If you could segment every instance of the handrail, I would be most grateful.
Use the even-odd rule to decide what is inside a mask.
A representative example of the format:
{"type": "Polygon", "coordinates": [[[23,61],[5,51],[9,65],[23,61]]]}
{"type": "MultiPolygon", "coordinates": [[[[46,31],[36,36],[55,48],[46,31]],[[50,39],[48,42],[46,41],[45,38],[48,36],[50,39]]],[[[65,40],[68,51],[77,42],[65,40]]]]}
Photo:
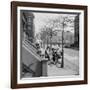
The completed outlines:
{"type": "Polygon", "coordinates": [[[28,40],[24,40],[27,42],[31,45],[36,49],[37,49],[35,45],[32,43],[30,43],[32,42],[28,40]]]}
{"type": "Polygon", "coordinates": [[[34,77],[35,75],[35,71],[34,71],[28,66],[23,63],[22,64],[24,74],[25,72],[25,71],[33,74],[34,77]]]}
{"type": "Polygon", "coordinates": [[[33,48],[33,51],[37,52],[37,49],[32,46],[33,45],[27,42],[28,41],[23,41],[23,43],[31,47],[32,50],[33,48]]]}
{"type": "Polygon", "coordinates": [[[32,52],[32,56],[33,54],[40,62],[42,58],[33,50],[32,51],[32,47],[31,49],[24,41],[22,46],[27,49],[31,54],[32,52]]]}

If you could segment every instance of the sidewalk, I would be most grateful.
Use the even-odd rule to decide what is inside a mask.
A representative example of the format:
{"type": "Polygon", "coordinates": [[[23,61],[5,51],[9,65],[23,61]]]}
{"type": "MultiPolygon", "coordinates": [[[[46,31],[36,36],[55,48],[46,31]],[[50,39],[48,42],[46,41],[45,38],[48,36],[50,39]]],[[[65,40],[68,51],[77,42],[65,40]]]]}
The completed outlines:
{"type": "Polygon", "coordinates": [[[78,52],[74,50],[69,49],[65,49],[64,56],[64,68],[59,68],[55,66],[57,65],[47,65],[47,71],[48,73],[47,72],[48,76],[58,76],[71,75],[79,75],[79,63],[78,52]]]}
{"type": "Polygon", "coordinates": [[[67,66],[65,64],[64,68],[57,68],[56,65],[47,65],[47,69],[48,67],[47,72],[48,76],[58,76],[71,75],[76,75],[77,71],[71,69],[67,66]]]}

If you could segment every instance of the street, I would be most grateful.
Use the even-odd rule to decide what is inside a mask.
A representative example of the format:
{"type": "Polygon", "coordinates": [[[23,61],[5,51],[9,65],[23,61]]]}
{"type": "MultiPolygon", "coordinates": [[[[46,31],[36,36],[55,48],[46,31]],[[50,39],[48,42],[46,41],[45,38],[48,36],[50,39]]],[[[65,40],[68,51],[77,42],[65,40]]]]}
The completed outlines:
{"type": "Polygon", "coordinates": [[[78,75],[79,73],[79,51],[77,50],[66,48],[64,48],[64,68],[59,68],[55,66],[57,65],[47,65],[47,68],[48,76],[58,76],[71,75],[78,75]]]}

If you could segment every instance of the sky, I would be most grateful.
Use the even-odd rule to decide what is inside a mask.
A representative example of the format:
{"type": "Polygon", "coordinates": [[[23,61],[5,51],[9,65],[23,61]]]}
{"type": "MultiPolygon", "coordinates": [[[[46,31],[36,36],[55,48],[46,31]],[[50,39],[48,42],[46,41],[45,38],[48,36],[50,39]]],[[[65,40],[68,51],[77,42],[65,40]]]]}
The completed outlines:
{"type": "MultiPolygon", "coordinates": [[[[74,14],[57,14],[53,13],[55,14],[49,13],[41,13],[35,12],[33,13],[34,15],[34,21],[35,29],[35,33],[39,33],[40,32],[40,28],[41,28],[45,25],[47,24],[48,20],[50,20],[55,19],[59,17],[61,21],[62,18],[60,17],[64,17],[68,16],[69,18],[74,20],[76,15],[74,14]]],[[[70,27],[70,23],[69,26],[66,28],[65,29],[67,32],[69,30],[70,31],[74,33],[74,27],[70,27]],[[71,31],[71,30],[72,30],[73,31],[71,31]]],[[[74,25],[74,22],[71,24],[74,25]]]]}

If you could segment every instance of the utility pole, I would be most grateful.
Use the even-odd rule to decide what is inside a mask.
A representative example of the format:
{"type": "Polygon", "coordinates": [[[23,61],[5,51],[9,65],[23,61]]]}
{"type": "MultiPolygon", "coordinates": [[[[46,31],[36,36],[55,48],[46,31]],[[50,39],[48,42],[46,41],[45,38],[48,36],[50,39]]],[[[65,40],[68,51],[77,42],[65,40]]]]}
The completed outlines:
{"type": "Polygon", "coordinates": [[[64,40],[63,42],[64,38],[64,28],[65,24],[64,23],[64,19],[62,25],[63,26],[62,29],[62,59],[61,68],[65,67],[64,66],[64,49],[63,51],[64,45],[64,40]]]}

